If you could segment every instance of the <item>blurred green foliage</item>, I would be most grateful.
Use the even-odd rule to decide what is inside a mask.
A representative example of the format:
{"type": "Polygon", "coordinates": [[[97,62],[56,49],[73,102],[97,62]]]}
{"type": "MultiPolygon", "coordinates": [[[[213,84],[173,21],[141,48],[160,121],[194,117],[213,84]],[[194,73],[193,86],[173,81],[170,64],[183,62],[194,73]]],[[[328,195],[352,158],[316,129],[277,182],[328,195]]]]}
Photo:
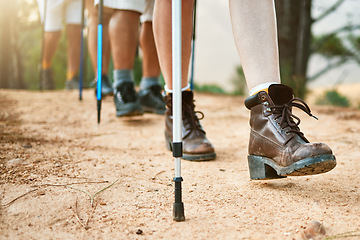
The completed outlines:
{"type": "Polygon", "coordinates": [[[195,83],[194,84],[194,90],[200,92],[207,92],[219,94],[225,94],[226,92],[220,87],[214,84],[209,84],[199,85],[195,83]]]}
{"type": "Polygon", "coordinates": [[[346,97],[342,95],[335,89],[324,92],[324,95],[316,100],[316,104],[321,105],[329,105],[336,106],[349,107],[350,105],[349,101],[346,97]]]}

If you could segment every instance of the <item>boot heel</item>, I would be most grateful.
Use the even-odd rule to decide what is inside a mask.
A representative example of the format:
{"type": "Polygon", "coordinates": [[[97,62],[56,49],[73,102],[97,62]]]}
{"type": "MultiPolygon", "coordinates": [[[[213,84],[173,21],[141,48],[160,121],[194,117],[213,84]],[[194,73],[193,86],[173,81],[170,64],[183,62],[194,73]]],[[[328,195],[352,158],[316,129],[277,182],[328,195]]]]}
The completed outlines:
{"type": "Polygon", "coordinates": [[[165,132],[165,140],[166,148],[170,151],[172,151],[172,141],[170,136],[165,132]]]}
{"type": "Polygon", "coordinates": [[[248,155],[248,161],[250,176],[251,179],[256,180],[274,179],[281,178],[286,178],[286,176],[281,176],[277,174],[276,170],[264,162],[266,161],[264,157],[252,155],[248,155]]]}

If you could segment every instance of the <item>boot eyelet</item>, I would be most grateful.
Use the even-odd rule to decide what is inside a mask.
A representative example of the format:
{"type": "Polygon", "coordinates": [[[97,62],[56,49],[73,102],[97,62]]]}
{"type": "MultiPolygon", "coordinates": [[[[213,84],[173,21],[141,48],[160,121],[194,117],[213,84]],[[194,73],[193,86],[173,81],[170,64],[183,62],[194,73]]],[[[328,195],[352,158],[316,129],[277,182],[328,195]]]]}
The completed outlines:
{"type": "Polygon", "coordinates": [[[278,122],[277,125],[280,126],[280,122],[278,122]]]}
{"type": "Polygon", "coordinates": [[[265,107],[269,106],[269,102],[265,101],[267,102],[264,102],[264,106],[267,106],[265,107]]]}
{"type": "Polygon", "coordinates": [[[271,108],[267,108],[266,110],[267,112],[271,112],[271,108]]]}
{"type": "Polygon", "coordinates": [[[285,132],[285,135],[289,135],[290,133],[289,132],[285,132]]]}
{"type": "Polygon", "coordinates": [[[261,98],[264,102],[266,100],[265,96],[261,96],[261,98]]]}

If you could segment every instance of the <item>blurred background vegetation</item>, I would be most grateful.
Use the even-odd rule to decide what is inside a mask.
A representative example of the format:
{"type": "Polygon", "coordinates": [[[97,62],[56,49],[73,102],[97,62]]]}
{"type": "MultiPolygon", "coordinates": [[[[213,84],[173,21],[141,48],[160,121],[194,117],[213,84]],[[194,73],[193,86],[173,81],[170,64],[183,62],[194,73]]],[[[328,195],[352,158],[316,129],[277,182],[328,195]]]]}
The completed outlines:
{"type": "MultiPolygon", "coordinates": [[[[334,31],[318,36],[312,34],[312,26],[325,19],[329,15],[333,14],[346,0],[340,0],[329,2],[327,7],[316,19],[312,17],[311,12],[314,0],[300,0],[296,1],[282,0],[275,0],[277,14],[281,75],[283,83],[294,88],[296,97],[305,98],[307,83],[316,79],[330,70],[340,66],[350,61],[355,61],[360,65],[360,25],[350,21],[345,25],[334,31]],[[312,54],[319,54],[329,59],[329,63],[325,68],[320,70],[312,76],[308,76],[307,71],[309,59],[312,54]]],[[[38,8],[35,0],[18,0],[6,1],[2,0],[0,4],[0,70],[1,74],[0,83],[0,88],[29,89],[38,89],[42,31],[42,26],[39,19],[38,8]]],[[[66,75],[66,38],[63,34],[52,64],[56,83],[56,88],[60,89],[64,87],[66,75]]],[[[235,69],[236,75],[233,80],[234,94],[244,95],[247,91],[244,74],[240,65],[235,69]]],[[[85,86],[90,86],[94,78],[94,73],[89,60],[87,57],[85,80],[85,86]]],[[[195,84],[195,89],[201,91],[210,91],[218,93],[226,93],[220,87],[213,85],[200,86],[195,84]]],[[[136,83],[140,83],[141,75],[141,59],[138,55],[135,61],[134,74],[136,83]]]]}

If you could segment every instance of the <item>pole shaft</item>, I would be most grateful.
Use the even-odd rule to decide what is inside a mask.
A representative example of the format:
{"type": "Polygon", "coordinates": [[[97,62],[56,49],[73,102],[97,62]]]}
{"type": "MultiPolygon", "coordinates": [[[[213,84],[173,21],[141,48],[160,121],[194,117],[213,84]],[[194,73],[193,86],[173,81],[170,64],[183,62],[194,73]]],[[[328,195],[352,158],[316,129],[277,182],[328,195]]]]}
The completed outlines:
{"type": "Polygon", "coordinates": [[[99,8],[98,21],[98,30],[97,37],[98,35],[97,42],[97,95],[97,104],[98,120],[98,124],[100,123],[101,107],[101,90],[102,82],[101,84],[102,78],[101,80],[102,70],[102,35],[103,31],[102,27],[103,17],[103,0],[100,0],[99,3],[98,10],[99,8]]]}
{"type": "Polygon", "coordinates": [[[181,176],[181,168],[182,146],[182,91],[181,93],[182,85],[182,44],[181,46],[182,38],[181,32],[182,28],[181,23],[182,19],[181,12],[182,4],[181,0],[172,0],[172,76],[173,96],[172,100],[173,124],[173,155],[175,158],[175,176],[174,180],[175,184],[175,201],[173,205],[173,219],[176,221],[185,221],[184,209],[184,205],[182,201],[181,186],[182,179],[181,176]]]}
{"type": "MultiPolygon", "coordinates": [[[[181,73],[182,65],[181,67],[182,59],[182,55],[181,48],[182,50],[181,40],[182,42],[181,33],[181,0],[173,0],[172,3],[172,62],[173,68],[172,74],[173,96],[172,104],[173,108],[173,143],[180,143],[182,140],[181,132],[182,114],[182,95],[181,91],[182,85],[182,71],[181,73]]],[[[181,177],[181,164],[179,156],[176,156],[175,161],[175,177],[181,177]]]]}

